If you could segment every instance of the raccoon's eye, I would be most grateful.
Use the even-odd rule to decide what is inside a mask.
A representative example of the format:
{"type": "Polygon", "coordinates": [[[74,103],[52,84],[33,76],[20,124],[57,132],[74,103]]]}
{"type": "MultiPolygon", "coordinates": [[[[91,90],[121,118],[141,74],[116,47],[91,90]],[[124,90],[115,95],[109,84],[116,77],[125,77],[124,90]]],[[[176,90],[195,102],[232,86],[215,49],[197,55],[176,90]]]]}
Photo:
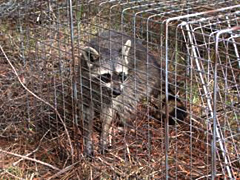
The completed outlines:
{"type": "Polygon", "coordinates": [[[119,78],[122,80],[120,81],[125,81],[127,79],[127,75],[123,72],[121,72],[120,74],[119,72],[119,78]]]}
{"type": "Polygon", "coordinates": [[[106,83],[107,83],[111,82],[111,74],[107,73],[105,74],[103,74],[99,76],[99,79],[102,79],[100,80],[106,83]]]}

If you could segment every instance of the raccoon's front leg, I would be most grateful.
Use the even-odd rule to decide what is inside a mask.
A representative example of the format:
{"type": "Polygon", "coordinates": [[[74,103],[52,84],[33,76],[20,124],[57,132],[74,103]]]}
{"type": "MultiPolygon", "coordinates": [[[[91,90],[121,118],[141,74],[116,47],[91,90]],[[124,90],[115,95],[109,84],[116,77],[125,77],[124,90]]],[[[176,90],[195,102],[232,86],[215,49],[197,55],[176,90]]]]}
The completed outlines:
{"type": "Polygon", "coordinates": [[[93,125],[94,111],[92,107],[91,106],[89,107],[84,107],[83,110],[83,127],[84,135],[83,133],[84,139],[84,154],[89,157],[93,156],[93,148],[92,137],[93,125]]]}
{"type": "Polygon", "coordinates": [[[104,154],[107,148],[108,144],[108,140],[109,132],[113,117],[113,109],[111,108],[104,108],[101,114],[102,128],[101,136],[100,141],[100,150],[102,154],[104,154]]]}

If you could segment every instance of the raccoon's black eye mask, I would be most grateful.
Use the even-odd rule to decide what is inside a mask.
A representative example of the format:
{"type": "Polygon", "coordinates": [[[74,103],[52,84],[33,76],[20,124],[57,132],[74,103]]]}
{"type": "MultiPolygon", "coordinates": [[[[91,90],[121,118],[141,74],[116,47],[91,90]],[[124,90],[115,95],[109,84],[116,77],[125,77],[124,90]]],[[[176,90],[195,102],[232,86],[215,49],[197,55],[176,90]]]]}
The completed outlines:
{"type": "Polygon", "coordinates": [[[127,77],[126,73],[122,72],[120,74],[119,72],[119,77],[122,82],[126,80],[127,78],[127,77]]]}
{"type": "Polygon", "coordinates": [[[111,74],[107,73],[105,74],[103,74],[98,77],[99,79],[105,83],[107,83],[111,82],[111,74]]]}
{"type": "MultiPolygon", "coordinates": [[[[112,79],[111,74],[110,73],[106,73],[104,74],[103,74],[99,76],[98,75],[98,79],[99,79],[105,83],[110,83],[112,79]]],[[[126,73],[122,72],[121,71],[118,75],[118,78],[121,79],[119,80],[123,82],[124,81],[128,78],[127,77],[126,73]]]]}

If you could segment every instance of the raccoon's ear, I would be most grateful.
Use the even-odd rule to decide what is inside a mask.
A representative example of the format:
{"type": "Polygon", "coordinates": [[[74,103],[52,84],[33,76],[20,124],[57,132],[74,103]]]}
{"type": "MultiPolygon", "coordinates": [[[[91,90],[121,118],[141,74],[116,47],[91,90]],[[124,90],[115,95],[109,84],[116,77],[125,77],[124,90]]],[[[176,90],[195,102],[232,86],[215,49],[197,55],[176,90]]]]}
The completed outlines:
{"type": "Polygon", "coordinates": [[[95,61],[99,59],[99,53],[93,48],[89,46],[88,46],[84,48],[82,53],[83,55],[84,60],[87,62],[88,66],[92,66],[90,65],[95,61]]]}
{"type": "MultiPolygon", "coordinates": [[[[131,40],[127,40],[123,47],[122,48],[122,54],[123,56],[128,57],[131,46],[131,40]]],[[[128,62],[127,58],[126,57],[127,64],[128,62]]]]}

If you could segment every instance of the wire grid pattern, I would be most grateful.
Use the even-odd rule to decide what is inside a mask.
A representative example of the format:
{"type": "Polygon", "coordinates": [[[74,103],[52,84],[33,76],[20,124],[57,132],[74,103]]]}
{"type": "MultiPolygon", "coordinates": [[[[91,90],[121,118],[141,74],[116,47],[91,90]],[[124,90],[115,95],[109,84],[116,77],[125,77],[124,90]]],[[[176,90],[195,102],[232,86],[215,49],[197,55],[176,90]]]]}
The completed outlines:
{"type": "MultiPolygon", "coordinates": [[[[160,111],[167,112],[174,108],[178,109],[178,98],[185,105],[188,116],[181,122],[172,126],[168,126],[169,116],[161,121],[154,118],[150,112],[157,110],[151,107],[150,99],[146,99],[136,107],[137,114],[122,126],[114,121],[111,129],[110,136],[111,147],[105,156],[98,153],[98,132],[102,130],[97,119],[94,123],[93,143],[95,148],[92,166],[87,166],[85,160],[81,167],[90,167],[92,174],[87,170],[80,173],[84,177],[100,177],[118,179],[137,179],[146,178],[159,179],[163,178],[190,179],[206,179],[225,178],[236,179],[239,175],[240,168],[239,149],[239,119],[240,115],[239,108],[239,38],[240,6],[233,1],[169,1],[140,1],[91,1],[87,2],[69,1],[51,1],[47,2],[29,1],[22,1],[15,12],[11,12],[11,17],[17,17],[17,25],[19,34],[17,55],[12,55],[12,60],[24,84],[32,91],[54,106],[59,112],[71,136],[73,147],[68,142],[64,133],[64,127],[54,111],[47,105],[31,96],[19,86],[11,73],[8,77],[12,77],[14,84],[10,85],[9,81],[3,81],[4,87],[10,90],[15,89],[17,93],[8,95],[9,99],[1,98],[4,103],[1,125],[4,130],[1,136],[15,137],[21,134],[28,135],[16,127],[24,123],[25,132],[31,131],[44,133],[50,130],[51,136],[57,138],[59,147],[65,150],[65,155],[58,157],[64,159],[66,164],[70,164],[79,160],[83,161],[83,134],[82,107],[79,102],[82,98],[80,64],[82,51],[85,44],[102,32],[109,30],[115,30],[126,33],[137,41],[141,40],[149,53],[155,55],[160,67],[163,87],[160,93],[166,100],[165,104],[160,111]],[[18,110],[13,112],[10,117],[6,107],[10,108],[13,104],[18,110]],[[169,88],[174,92],[173,98],[168,100],[169,88]]],[[[138,72],[137,68],[133,71],[138,72]]]]}
{"type": "Polygon", "coordinates": [[[236,139],[239,134],[237,128],[239,111],[237,110],[239,93],[238,86],[238,81],[239,77],[238,73],[233,69],[239,69],[238,52],[238,44],[235,39],[238,35],[239,25],[238,16],[239,18],[239,11],[228,12],[229,9],[239,8],[239,6],[219,9],[214,12],[215,16],[209,15],[208,12],[204,13],[199,20],[191,20],[181,25],[180,28],[185,30],[185,37],[188,36],[189,42],[189,48],[195,61],[196,61],[197,69],[200,73],[201,82],[203,91],[202,97],[205,97],[205,106],[208,107],[206,113],[211,116],[208,123],[210,132],[213,134],[213,142],[212,151],[217,152],[217,158],[214,154],[212,161],[213,169],[217,169],[215,164],[216,158],[221,159],[221,156],[224,160],[221,164],[221,170],[231,178],[234,178],[234,165],[239,158],[238,156],[239,152],[236,139]],[[201,41],[199,43],[199,35],[203,37],[200,37],[201,41]],[[213,83],[208,83],[213,79],[213,83]],[[208,61],[204,62],[206,58],[208,61]]]}

